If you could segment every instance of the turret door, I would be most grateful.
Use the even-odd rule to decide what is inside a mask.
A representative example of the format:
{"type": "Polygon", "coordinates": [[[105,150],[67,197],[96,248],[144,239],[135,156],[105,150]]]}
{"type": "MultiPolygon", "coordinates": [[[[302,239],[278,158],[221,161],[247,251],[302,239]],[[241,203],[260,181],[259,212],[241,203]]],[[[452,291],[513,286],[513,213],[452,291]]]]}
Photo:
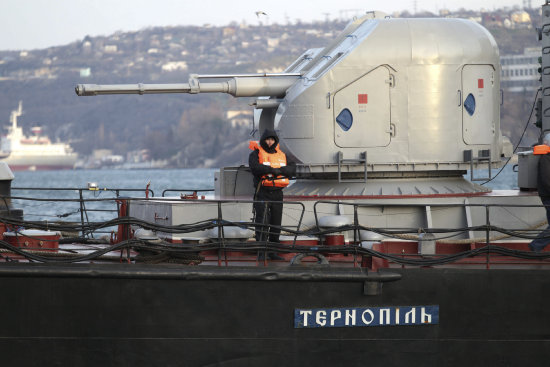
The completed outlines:
{"type": "Polygon", "coordinates": [[[385,67],[379,67],[336,92],[334,96],[334,134],[335,144],[340,147],[354,147],[361,148],[386,146],[390,143],[391,137],[390,110],[390,77],[389,70],[385,67]]]}
{"type": "Polygon", "coordinates": [[[495,79],[494,75],[495,71],[491,65],[464,65],[462,73],[462,117],[463,139],[466,144],[492,144],[495,133],[495,114],[493,102],[495,95],[495,79]]]}

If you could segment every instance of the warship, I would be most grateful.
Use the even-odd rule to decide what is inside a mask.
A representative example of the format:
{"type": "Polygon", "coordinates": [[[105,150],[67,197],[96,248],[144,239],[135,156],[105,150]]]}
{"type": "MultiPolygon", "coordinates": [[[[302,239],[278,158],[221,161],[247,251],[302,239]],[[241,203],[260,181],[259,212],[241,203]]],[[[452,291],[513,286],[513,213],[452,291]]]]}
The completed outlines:
{"type": "MultiPolygon", "coordinates": [[[[0,280],[3,295],[0,310],[5,317],[0,330],[0,349],[5,361],[19,365],[72,365],[307,366],[334,365],[478,366],[544,365],[550,357],[550,320],[546,309],[550,285],[549,252],[531,253],[528,245],[546,223],[535,185],[537,155],[524,151],[519,157],[519,190],[494,191],[476,183],[489,180],[515,150],[500,130],[500,71],[498,46],[490,33],[476,22],[459,19],[393,19],[375,11],[352,21],[336,39],[324,48],[307,50],[281,74],[191,75],[188,84],[78,85],[75,92],[80,96],[163,93],[227,93],[237,97],[252,98],[258,130],[273,129],[279,133],[282,149],[298,164],[295,182],[285,190],[281,243],[255,241],[251,217],[254,187],[247,167],[225,167],[217,173],[214,198],[203,198],[197,193],[172,197],[117,197],[118,217],[106,223],[63,224],[22,220],[10,205],[10,169],[4,167],[3,247],[0,280]],[[116,225],[109,244],[85,234],[116,225]],[[73,229],[82,236],[59,238],[57,232],[73,229]],[[259,254],[276,251],[284,260],[267,260],[259,254]]],[[[550,4],[542,6],[542,91],[539,106],[542,135],[550,128],[550,4]]]]}

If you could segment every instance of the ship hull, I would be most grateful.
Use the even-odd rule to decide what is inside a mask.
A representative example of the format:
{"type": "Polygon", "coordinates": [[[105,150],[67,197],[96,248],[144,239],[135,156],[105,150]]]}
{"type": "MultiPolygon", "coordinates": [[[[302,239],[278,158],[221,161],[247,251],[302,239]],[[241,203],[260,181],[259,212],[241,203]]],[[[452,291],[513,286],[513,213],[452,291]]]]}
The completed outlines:
{"type": "Polygon", "coordinates": [[[74,155],[61,156],[39,156],[41,155],[33,156],[16,156],[12,155],[6,158],[0,160],[1,161],[7,163],[12,171],[42,170],[56,170],[73,169],[74,165],[78,156],[74,155]]]}
{"type": "MultiPolygon", "coordinates": [[[[550,357],[550,317],[547,311],[550,289],[547,270],[524,269],[504,270],[458,269],[387,269],[402,276],[400,280],[384,283],[379,295],[365,295],[365,281],[331,277],[329,268],[317,273],[305,270],[295,278],[285,278],[285,272],[272,268],[227,269],[207,266],[183,268],[132,265],[127,267],[103,265],[73,265],[1,264],[0,283],[3,293],[0,311],[4,316],[0,332],[0,351],[5,365],[49,365],[94,366],[98,365],[137,366],[165,365],[208,366],[316,366],[335,365],[358,366],[472,366],[545,365],[550,357]],[[439,306],[438,322],[434,324],[298,328],[295,323],[296,309],[373,308],[391,308],[422,305],[439,306]]],[[[358,269],[349,269],[350,274],[356,274],[358,269]]]]}
{"type": "Polygon", "coordinates": [[[40,127],[33,128],[33,133],[37,134],[29,137],[25,136],[22,129],[17,123],[17,118],[22,115],[22,104],[20,101],[18,110],[13,111],[10,117],[11,125],[8,129],[8,134],[0,139],[0,162],[4,162],[8,164],[12,171],[35,170],[47,170],[72,169],[77,159],[77,154],[73,152],[71,147],[65,143],[52,143],[48,137],[40,136],[40,127]]]}
{"type": "Polygon", "coordinates": [[[73,166],[71,165],[51,164],[53,165],[9,165],[10,169],[17,172],[22,171],[39,171],[60,170],[66,170],[73,169],[73,166]]]}

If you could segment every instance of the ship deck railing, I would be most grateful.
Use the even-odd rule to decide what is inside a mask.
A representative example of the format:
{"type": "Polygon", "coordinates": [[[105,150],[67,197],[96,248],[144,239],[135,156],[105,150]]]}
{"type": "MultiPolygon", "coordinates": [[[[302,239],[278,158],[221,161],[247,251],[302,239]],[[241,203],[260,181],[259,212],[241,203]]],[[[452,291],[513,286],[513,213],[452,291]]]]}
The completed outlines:
{"type": "MultiPolygon", "coordinates": [[[[377,269],[386,267],[483,266],[487,268],[513,266],[545,266],[550,264],[550,251],[536,253],[529,251],[528,243],[540,233],[540,229],[526,228],[501,228],[491,223],[491,211],[495,208],[541,208],[543,205],[461,204],[432,204],[431,207],[467,207],[481,209],[485,214],[484,223],[461,228],[442,228],[426,227],[404,228],[376,228],[362,225],[360,212],[361,208],[402,206],[402,204],[353,203],[325,200],[318,200],[312,205],[315,224],[302,227],[306,208],[302,202],[285,201],[285,211],[290,206],[298,206],[300,215],[296,225],[279,227],[283,234],[291,238],[281,243],[271,243],[266,240],[258,241],[248,238],[242,239],[226,238],[224,228],[239,226],[253,231],[257,228],[254,222],[229,222],[224,215],[224,206],[239,203],[253,204],[253,200],[234,200],[158,198],[128,197],[120,196],[124,192],[145,192],[141,189],[115,189],[93,190],[78,188],[46,189],[78,193],[78,198],[35,198],[16,196],[2,199],[17,202],[36,200],[43,205],[48,202],[71,203],[77,206],[80,221],[65,221],[58,217],[55,221],[43,218],[35,221],[18,220],[6,218],[1,219],[9,229],[16,231],[20,228],[34,228],[46,230],[59,230],[68,234],[60,243],[60,251],[43,251],[31,248],[15,250],[1,241],[3,251],[34,261],[47,261],[52,258],[69,262],[91,261],[95,253],[104,260],[109,258],[131,263],[138,260],[140,254],[148,252],[167,254],[167,260],[173,255],[184,264],[216,264],[223,267],[233,264],[267,264],[268,260],[258,261],[258,255],[273,253],[281,254],[283,259],[268,262],[283,264],[290,262],[298,255],[307,255],[309,263],[321,262],[318,254],[334,265],[377,269]],[[199,202],[217,205],[218,211],[215,217],[193,223],[170,226],[162,226],[119,214],[121,202],[145,201],[165,200],[182,205],[199,202]],[[335,228],[321,228],[319,224],[320,205],[351,206],[353,213],[352,224],[335,228]],[[155,233],[181,234],[179,241],[169,238],[140,239],[132,236],[136,228],[144,228],[155,233]],[[184,234],[211,229],[218,228],[217,238],[187,241],[184,234]],[[349,234],[342,244],[328,244],[326,240],[330,234],[349,234]],[[112,214],[111,220],[91,221],[87,211],[112,214]],[[376,233],[384,238],[372,241],[362,240],[361,231],[376,233]],[[111,235],[109,240],[101,243],[101,238],[94,238],[93,234],[106,233],[108,229],[111,235]],[[92,203],[110,203],[113,208],[91,208],[92,203]],[[98,192],[112,192],[114,198],[98,197],[98,192]],[[432,246],[431,253],[421,247],[430,241],[432,246]],[[304,242],[300,238],[317,239],[315,244],[304,242]],[[471,238],[472,234],[483,233],[483,237],[471,238]],[[84,197],[91,192],[93,198],[84,197]],[[503,240],[501,236],[508,236],[508,240],[503,240]],[[70,233],[78,235],[71,238],[70,233]],[[35,254],[27,257],[33,250],[35,254]]],[[[34,188],[14,188],[14,190],[34,190],[34,188]]],[[[264,224],[264,230],[269,231],[271,227],[264,224]]]]}

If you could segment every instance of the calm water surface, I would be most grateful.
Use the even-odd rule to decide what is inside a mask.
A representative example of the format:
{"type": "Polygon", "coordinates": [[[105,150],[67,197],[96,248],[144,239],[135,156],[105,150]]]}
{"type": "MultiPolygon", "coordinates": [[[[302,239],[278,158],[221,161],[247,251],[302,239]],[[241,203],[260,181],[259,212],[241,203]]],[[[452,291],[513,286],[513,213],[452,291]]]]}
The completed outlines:
{"type": "MultiPolygon", "coordinates": [[[[96,183],[100,190],[96,191],[83,190],[83,199],[103,199],[116,197],[115,189],[135,189],[140,191],[119,192],[121,196],[140,197],[145,197],[145,188],[150,181],[150,188],[156,197],[161,196],[163,191],[167,189],[177,189],[177,191],[165,194],[175,196],[185,189],[189,190],[214,189],[214,169],[184,169],[162,170],[106,170],[99,170],[27,171],[23,172],[14,172],[15,178],[12,183],[12,196],[17,197],[52,199],[52,201],[35,202],[27,200],[17,199],[13,200],[13,206],[24,210],[25,220],[54,220],[58,219],[80,221],[79,191],[75,189],[86,189],[91,182],[96,183]],[[42,191],[28,190],[19,188],[69,188],[73,190],[57,191],[50,190],[42,191]],[[73,199],[73,202],[57,201],[54,199],[73,199]]],[[[93,201],[86,203],[86,209],[103,209],[112,210],[116,209],[116,204],[112,201],[93,201]]],[[[90,221],[111,219],[114,214],[107,212],[92,212],[88,213],[90,221]]]]}

